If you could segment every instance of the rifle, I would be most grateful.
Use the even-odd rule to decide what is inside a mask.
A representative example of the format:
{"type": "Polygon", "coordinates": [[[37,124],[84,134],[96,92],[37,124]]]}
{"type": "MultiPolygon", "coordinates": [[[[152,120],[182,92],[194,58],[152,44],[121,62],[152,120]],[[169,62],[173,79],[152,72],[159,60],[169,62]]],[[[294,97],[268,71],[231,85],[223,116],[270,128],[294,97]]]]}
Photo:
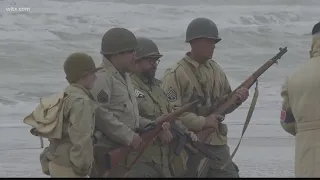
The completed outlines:
{"type": "MultiPolygon", "coordinates": [[[[219,114],[224,116],[227,112],[227,110],[231,107],[236,103],[238,99],[237,97],[233,95],[237,89],[241,88],[242,87],[249,89],[254,83],[256,83],[258,78],[268,69],[275,63],[277,64],[279,59],[287,52],[287,47],[283,47],[285,48],[279,48],[279,52],[272,58],[265,63],[250,76],[237,88],[233,91],[227,99],[229,99],[224,103],[220,105],[219,105],[217,109],[212,110],[211,114],[219,114]]],[[[213,128],[209,128],[197,133],[198,138],[200,142],[204,142],[211,133],[216,130],[213,128]]]]}
{"type": "Polygon", "coordinates": [[[174,152],[176,155],[180,155],[181,152],[185,147],[189,149],[192,153],[196,154],[199,152],[205,156],[211,159],[216,159],[220,160],[220,158],[216,155],[209,151],[208,152],[208,148],[202,143],[197,141],[193,141],[187,133],[175,123],[173,123],[171,124],[171,128],[170,130],[173,136],[173,139],[178,142],[178,143],[174,151],[174,152]]]}
{"type": "MultiPolygon", "coordinates": [[[[135,160],[127,167],[126,166],[127,172],[125,173],[125,177],[129,171],[136,163],[143,153],[149,144],[153,142],[158,136],[161,133],[162,129],[162,124],[166,122],[170,123],[172,122],[178,117],[182,114],[195,106],[199,103],[200,103],[200,100],[196,100],[196,101],[189,103],[174,111],[165,115],[160,116],[156,121],[158,123],[152,123],[143,128],[142,133],[140,133],[140,137],[144,140],[144,144],[135,160]]],[[[127,154],[131,151],[131,147],[127,146],[123,146],[109,152],[105,155],[106,161],[106,167],[109,171],[122,160],[126,157],[127,154]]]]}

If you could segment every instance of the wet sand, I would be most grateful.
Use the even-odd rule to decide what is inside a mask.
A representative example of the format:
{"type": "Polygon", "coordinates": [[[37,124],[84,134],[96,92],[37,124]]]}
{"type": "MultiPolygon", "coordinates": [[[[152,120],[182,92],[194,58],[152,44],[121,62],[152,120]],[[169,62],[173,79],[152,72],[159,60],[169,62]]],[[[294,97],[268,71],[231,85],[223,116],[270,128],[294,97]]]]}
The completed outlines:
{"type": "MultiPolygon", "coordinates": [[[[239,166],[241,177],[293,177],[294,173],[294,138],[282,138],[274,137],[266,138],[260,137],[258,138],[244,138],[238,151],[234,159],[235,163],[239,166]]],[[[29,133],[29,129],[24,127],[18,128],[0,128],[0,160],[1,158],[0,167],[0,177],[49,177],[42,173],[39,161],[39,155],[41,152],[39,138],[34,137],[29,133]],[[28,148],[35,148],[33,149],[26,149],[28,148]]],[[[229,138],[229,145],[232,152],[238,142],[238,138],[229,138]]],[[[45,145],[48,143],[45,140],[45,145]]]]}

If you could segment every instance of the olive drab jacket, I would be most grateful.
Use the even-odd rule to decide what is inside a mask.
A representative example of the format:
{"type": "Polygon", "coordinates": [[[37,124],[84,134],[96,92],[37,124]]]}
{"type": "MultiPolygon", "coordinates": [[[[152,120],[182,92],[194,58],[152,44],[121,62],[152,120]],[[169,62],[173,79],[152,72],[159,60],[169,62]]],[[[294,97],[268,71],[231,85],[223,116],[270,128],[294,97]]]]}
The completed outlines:
{"type": "Polygon", "coordinates": [[[72,167],[75,173],[82,176],[86,176],[90,173],[93,161],[93,136],[95,124],[95,112],[97,105],[94,100],[90,92],[81,86],[76,84],[72,84],[64,90],[68,97],[64,103],[64,107],[63,111],[64,117],[62,128],[62,136],[60,139],[54,138],[47,138],[50,142],[49,147],[46,148],[40,156],[41,164],[44,172],[49,175],[48,165],[49,161],[52,161],[59,165],[72,167]]]}
{"type": "MultiPolygon", "coordinates": [[[[165,92],[170,103],[175,107],[180,107],[201,97],[205,100],[205,104],[200,107],[197,107],[192,113],[184,113],[181,117],[182,122],[189,130],[196,131],[201,131],[205,123],[205,119],[204,115],[208,113],[212,108],[216,108],[220,104],[227,100],[227,97],[232,91],[226,75],[216,62],[212,60],[208,60],[205,64],[198,64],[195,60],[191,59],[187,53],[183,59],[179,61],[175,67],[167,70],[163,78],[162,88],[165,92]]],[[[212,145],[223,145],[227,144],[227,126],[223,123],[219,123],[219,129],[212,133],[205,143],[212,145]]],[[[228,113],[232,112],[238,105],[229,109],[228,113]]]]}
{"type": "Polygon", "coordinates": [[[295,177],[320,177],[320,133],[320,94],[319,96],[320,88],[320,35],[316,33],[313,37],[310,55],[311,59],[290,77],[286,79],[286,81],[283,86],[281,94],[283,98],[283,103],[281,117],[281,124],[285,131],[291,134],[295,135],[296,144],[295,153],[295,177]]]}
{"type": "Polygon", "coordinates": [[[97,77],[94,87],[91,91],[96,101],[97,101],[101,104],[98,112],[96,118],[96,131],[102,132],[102,136],[97,137],[98,144],[102,144],[108,148],[114,148],[125,145],[128,146],[131,144],[135,130],[140,127],[144,127],[152,121],[147,119],[140,116],[139,115],[138,107],[132,84],[130,77],[130,75],[126,73],[122,76],[119,72],[110,61],[105,58],[104,57],[102,65],[104,68],[96,73],[97,77]]]}
{"type": "MultiPolygon", "coordinates": [[[[135,93],[137,98],[139,110],[140,115],[146,118],[153,120],[164,114],[170,113],[172,109],[170,104],[167,99],[166,95],[160,87],[161,81],[155,78],[150,83],[148,79],[143,77],[136,74],[131,74],[131,76],[135,90],[135,93]]],[[[185,173],[186,169],[187,155],[185,151],[181,152],[180,156],[174,155],[174,150],[178,144],[173,141],[168,145],[162,145],[161,140],[156,140],[153,144],[147,148],[141,160],[145,162],[152,162],[156,163],[158,167],[164,167],[160,169],[163,171],[165,177],[179,176],[185,173]]],[[[175,120],[177,125],[184,130],[187,130],[187,128],[181,124],[180,120],[175,120]]]]}

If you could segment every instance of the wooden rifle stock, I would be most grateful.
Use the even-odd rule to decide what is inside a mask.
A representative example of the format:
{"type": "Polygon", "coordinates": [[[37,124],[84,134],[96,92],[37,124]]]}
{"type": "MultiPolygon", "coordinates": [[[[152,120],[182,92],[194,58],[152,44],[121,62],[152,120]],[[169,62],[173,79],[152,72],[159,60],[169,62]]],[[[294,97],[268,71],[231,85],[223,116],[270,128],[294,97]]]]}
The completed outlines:
{"type": "MultiPolygon", "coordinates": [[[[149,144],[151,144],[158,136],[162,130],[162,127],[163,123],[167,122],[169,123],[173,121],[185,112],[186,112],[192,108],[201,101],[198,100],[191,103],[189,103],[174,111],[165,115],[160,116],[157,120],[156,119],[157,124],[150,124],[145,127],[143,132],[140,135],[144,142],[143,146],[139,152],[139,154],[135,160],[127,167],[127,170],[130,170],[133,165],[135,165],[135,164],[149,144]]],[[[127,146],[123,146],[123,147],[118,148],[111,151],[107,153],[106,157],[107,165],[106,169],[110,170],[122,160],[126,157],[127,154],[131,151],[131,147],[127,146]]]]}
{"type": "MultiPolygon", "coordinates": [[[[242,87],[249,89],[257,80],[262,74],[281,58],[287,51],[287,47],[283,47],[285,48],[279,48],[280,53],[278,53],[272,58],[265,63],[250,76],[237,88],[233,91],[227,99],[228,99],[226,102],[218,106],[219,107],[215,109],[210,113],[213,114],[217,114],[225,116],[225,113],[226,115],[228,109],[233,106],[237,102],[238,98],[237,97],[233,95],[237,89],[238,89],[242,87]]],[[[215,129],[213,128],[208,128],[198,133],[197,134],[198,138],[200,142],[204,142],[211,133],[215,131],[215,129]]]]}

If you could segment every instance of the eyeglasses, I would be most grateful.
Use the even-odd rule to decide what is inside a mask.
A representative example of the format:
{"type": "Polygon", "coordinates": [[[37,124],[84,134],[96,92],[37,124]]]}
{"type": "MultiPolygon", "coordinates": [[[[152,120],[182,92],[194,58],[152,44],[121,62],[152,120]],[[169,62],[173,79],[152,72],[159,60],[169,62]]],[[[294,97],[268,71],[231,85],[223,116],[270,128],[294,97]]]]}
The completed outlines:
{"type": "Polygon", "coordinates": [[[148,58],[148,59],[151,64],[158,65],[160,62],[160,58],[148,58]]]}
{"type": "Polygon", "coordinates": [[[158,65],[160,62],[160,58],[158,57],[147,57],[143,58],[137,61],[141,61],[144,60],[149,61],[150,64],[154,65],[158,65]]]}

